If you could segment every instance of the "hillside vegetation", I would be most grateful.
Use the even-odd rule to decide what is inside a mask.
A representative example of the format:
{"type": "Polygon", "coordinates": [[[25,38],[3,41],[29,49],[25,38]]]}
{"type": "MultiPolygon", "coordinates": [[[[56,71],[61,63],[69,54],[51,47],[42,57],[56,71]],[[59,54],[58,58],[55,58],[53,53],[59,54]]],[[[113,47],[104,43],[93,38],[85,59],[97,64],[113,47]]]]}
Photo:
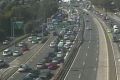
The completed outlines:
{"type": "Polygon", "coordinates": [[[28,33],[33,31],[36,28],[34,27],[39,27],[40,23],[46,22],[47,18],[54,14],[54,12],[55,14],[58,8],[58,1],[56,0],[31,0],[28,2],[24,2],[24,0],[14,0],[16,1],[9,3],[11,2],[5,3],[3,4],[0,10],[1,10],[0,17],[0,41],[5,39],[6,37],[11,36],[11,26],[15,25],[13,23],[13,22],[18,21],[22,21],[24,23],[22,27],[21,25],[21,28],[17,28],[16,26],[15,30],[15,36],[19,36],[25,34],[23,33],[28,33]]]}
{"type": "Polygon", "coordinates": [[[120,0],[91,0],[94,5],[101,8],[105,8],[110,11],[115,11],[113,12],[120,10],[120,0]]]}

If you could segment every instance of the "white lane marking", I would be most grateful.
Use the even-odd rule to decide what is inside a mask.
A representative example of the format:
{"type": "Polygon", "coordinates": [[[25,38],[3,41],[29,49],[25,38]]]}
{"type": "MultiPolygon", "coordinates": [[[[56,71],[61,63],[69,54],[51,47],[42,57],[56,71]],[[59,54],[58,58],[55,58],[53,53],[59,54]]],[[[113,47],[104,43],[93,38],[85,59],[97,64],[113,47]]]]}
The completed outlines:
{"type": "Polygon", "coordinates": [[[88,42],[91,43],[91,41],[88,42]]]}
{"type": "Polygon", "coordinates": [[[81,47],[80,47],[74,59],[72,64],[69,69],[64,79],[65,80],[66,80],[67,77],[72,67],[73,66],[76,59],[80,51],[81,47]]]}
{"type": "Polygon", "coordinates": [[[96,61],[98,61],[98,58],[96,58],[96,61]]]}
{"type": "Polygon", "coordinates": [[[85,60],[83,63],[83,67],[85,64],[85,60]]]}
{"type": "Polygon", "coordinates": [[[87,52],[86,55],[87,57],[87,52]]]}
{"type": "Polygon", "coordinates": [[[92,70],[96,71],[98,69],[95,68],[92,70]]]}
{"type": "MultiPolygon", "coordinates": [[[[38,54],[43,47],[44,47],[51,38],[51,36],[46,42],[45,44],[41,46],[37,52],[33,55],[32,56],[31,58],[27,60],[24,64],[28,64],[29,61],[38,54]]],[[[7,80],[11,79],[13,76],[14,78],[14,76],[18,71],[18,69],[15,73],[10,76],[7,80]]]]}
{"type": "Polygon", "coordinates": [[[81,72],[78,77],[80,80],[81,76],[81,72]]]}
{"type": "Polygon", "coordinates": [[[89,46],[88,47],[89,49],[89,46]]]}
{"type": "Polygon", "coordinates": [[[120,62],[120,59],[118,59],[118,62],[120,62]]]}

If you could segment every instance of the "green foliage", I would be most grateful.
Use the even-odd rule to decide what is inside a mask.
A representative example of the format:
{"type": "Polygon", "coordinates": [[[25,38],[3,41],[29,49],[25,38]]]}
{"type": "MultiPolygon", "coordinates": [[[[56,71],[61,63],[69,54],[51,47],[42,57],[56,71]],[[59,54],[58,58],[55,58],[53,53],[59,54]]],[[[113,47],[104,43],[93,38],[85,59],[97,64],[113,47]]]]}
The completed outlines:
{"type": "Polygon", "coordinates": [[[18,35],[22,35],[23,33],[24,32],[29,33],[33,31],[36,27],[39,27],[35,21],[41,19],[41,21],[39,21],[39,24],[46,21],[48,17],[49,17],[57,11],[58,7],[57,0],[31,0],[31,3],[30,1],[26,4],[23,2],[20,4],[17,0],[12,3],[7,3],[7,4],[4,8],[1,14],[0,15],[0,34],[2,34],[6,35],[3,37],[1,38],[1,35],[0,35],[0,39],[7,37],[5,36],[9,36],[10,36],[11,30],[11,22],[12,24],[11,20],[13,17],[17,17],[16,18],[17,21],[21,21],[21,19],[24,23],[24,24],[23,28],[18,30],[16,28],[15,34],[18,35]]]}
{"type": "Polygon", "coordinates": [[[98,7],[102,7],[103,9],[103,7],[107,9],[107,10],[114,11],[116,10],[114,9],[119,9],[120,11],[120,5],[119,7],[120,3],[120,0],[91,0],[93,4],[97,6],[98,7]]]}

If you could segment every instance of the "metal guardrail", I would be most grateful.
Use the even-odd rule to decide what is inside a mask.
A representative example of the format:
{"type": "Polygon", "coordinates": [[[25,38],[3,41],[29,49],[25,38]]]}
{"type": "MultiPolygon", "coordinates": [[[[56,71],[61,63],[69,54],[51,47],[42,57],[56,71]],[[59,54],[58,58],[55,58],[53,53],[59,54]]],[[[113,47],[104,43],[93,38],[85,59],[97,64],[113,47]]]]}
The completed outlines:
{"type": "MultiPolygon", "coordinates": [[[[79,49],[79,48],[82,44],[84,39],[83,38],[84,32],[84,28],[85,24],[83,19],[83,23],[84,25],[82,27],[82,31],[81,29],[82,33],[79,35],[78,36],[75,41],[74,46],[72,47],[70,52],[64,64],[62,64],[58,70],[58,71],[55,76],[55,77],[50,80],[64,80],[65,77],[70,68],[71,64],[73,61],[79,49]],[[81,34],[82,37],[81,38],[83,39],[79,39],[81,34]]],[[[78,32],[78,34],[79,34],[79,33],[78,32]]]]}

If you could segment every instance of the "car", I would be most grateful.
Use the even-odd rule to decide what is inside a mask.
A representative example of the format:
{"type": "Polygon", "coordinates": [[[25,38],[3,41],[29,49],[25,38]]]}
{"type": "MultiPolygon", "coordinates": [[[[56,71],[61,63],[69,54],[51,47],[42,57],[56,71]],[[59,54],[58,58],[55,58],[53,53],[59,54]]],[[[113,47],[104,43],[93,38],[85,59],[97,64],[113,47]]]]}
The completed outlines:
{"type": "Polygon", "coordinates": [[[64,44],[64,48],[69,49],[70,47],[70,45],[66,44],[64,44]]]}
{"type": "Polygon", "coordinates": [[[8,65],[3,59],[0,59],[0,68],[2,68],[8,65]]]}
{"type": "Polygon", "coordinates": [[[55,42],[51,42],[49,46],[52,48],[56,46],[56,43],[55,42]]]}
{"type": "Polygon", "coordinates": [[[9,42],[10,41],[7,40],[3,41],[3,45],[7,45],[9,42]]]}
{"type": "Polygon", "coordinates": [[[62,53],[57,53],[56,57],[60,58],[64,56],[63,55],[62,53]]]}
{"type": "Polygon", "coordinates": [[[52,59],[53,58],[48,56],[44,58],[45,60],[45,64],[46,66],[50,64],[52,60],[52,59]]]}
{"type": "Polygon", "coordinates": [[[54,63],[59,64],[64,62],[64,57],[55,57],[52,59],[52,63],[54,63]]]}
{"type": "Polygon", "coordinates": [[[72,33],[72,31],[70,30],[68,32],[70,36],[72,33]]]}
{"type": "Polygon", "coordinates": [[[26,46],[24,46],[21,48],[23,52],[26,51],[28,51],[30,49],[26,46]]]}
{"type": "Polygon", "coordinates": [[[6,49],[4,50],[2,55],[4,56],[8,56],[12,55],[12,51],[10,49],[6,49]]]}
{"type": "Polygon", "coordinates": [[[43,38],[39,36],[38,35],[36,39],[39,40],[41,40],[43,38]]]}
{"type": "Polygon", "coordinates": [[[42,79],[38,77],[39,78],[34,79],[37,80],[44,80],[42,79]]]}
{"type": "Polygon", "coordinates": [[[62,43],[64,43],[64,41],[62,40],[59,41],[62,43]]]}
{"type": "Polygon", "coordinates": [[[71,41],[70,40],[66,40],[66,43],[64,44],[71,45],[71,41]]]}
{"type": "Polygon", "coordinates": [[[26,72],[32,69],[26,64],[21,64],[19,68],[18,67],[18,72],[26,72]]]}
{"type": "Polygon", "coordinates": [[[50,80],[51,76],[52,78],[52,74],[51,71],[48,69],[44,69],[40,71],[39,79],[40,78],[44,80],[50,80]]]}
{"type": "Polygon", "coordinates": [[[58,35],[56,31],[53,31],[53,36],[57,36],[58,35]]]}
{"type": "Polygon", "coordinates": [[[54,52],[49,52],[48,55],[49,58],[52,58],[56,56],[56,53],[54,52]]]}
{"type": "Polygon", "coordinates": [[[18,45],[18,47],[22,47],[24,44],[24,42],[20,42],[18,45]]]}
{"type": "Polygon", "coordinates": [[[58,67],[59,66],[55,63],[52,63],[52,62],[48,65],[48,69],[52,70],[56,70],[58,67]]]}
{"type": "Polygon", "coordinates": [[[18,56],[22,55],[22,52],[21,52],[17,50],[16,49],[13,53],[13,56],[18,56]]]}
{"type": "Polygon", "coordinates": [[[88,18],[86,21],[87,22],[89,22],[88,18]]]}
{"type": "Polygon", "coordinates": [[[46,69],[48,67],[44,64],[46,63],[42,63],[40,62],[36,64],[37,69],[46,69]]]}
{"type": "Polygon", "coordinates": [[[45,64],[45,59],[42,59],[41,61],[36,64],[37,69],[46,69],[47,67],[45,64]]]}
{"type": "Polygon", "coordinates": [[[100,15],[103,16],[102,12],[100,15]]]}
{"type": "Polygon", "coordinates": [[[22,79],[25,80],[33,80],[32,74],[30,73],[29,73],[22,79]]]}
{"type": "Polygon", "coordinates": [[[28,36],[28,41],[30,41],[31,42],[33,37],[31,35],[29,38],[28,36]]]}
{"type": "Polygon", "coordinates": [[[93,29],[89,27],[85,28],[88,30],[92,30],[93,29]]]}
{"type": "Polygon", "coordinates": [[[116,15],[118,13],[113,13],[116,15]]]}
{"type": "Polygon", "coordinates": [[[64,38],[65,40],[69,38],[67,35],[64,35],[64,38]]]}
{"type": "Polygon", "coordinates": [[[32,44],[34,44],[38,43],[38,40],[32,40],[32,44]]]}
{"type": "Polygon", "coordinates": [[[26,75],[23,79],[24,80],[33,80],[38,77],[39,73],[38,71],[34,71],[36,72],[31,72],[26,75]]]}

